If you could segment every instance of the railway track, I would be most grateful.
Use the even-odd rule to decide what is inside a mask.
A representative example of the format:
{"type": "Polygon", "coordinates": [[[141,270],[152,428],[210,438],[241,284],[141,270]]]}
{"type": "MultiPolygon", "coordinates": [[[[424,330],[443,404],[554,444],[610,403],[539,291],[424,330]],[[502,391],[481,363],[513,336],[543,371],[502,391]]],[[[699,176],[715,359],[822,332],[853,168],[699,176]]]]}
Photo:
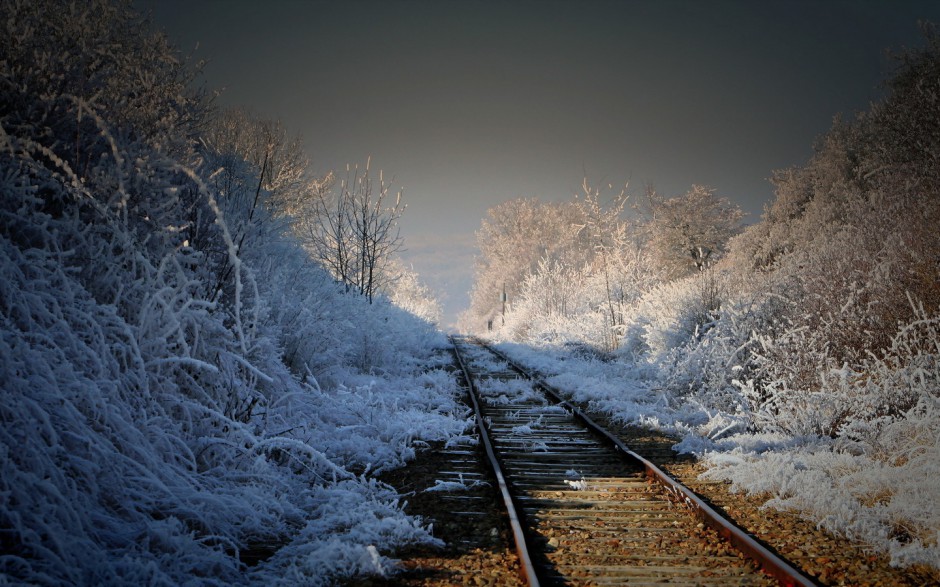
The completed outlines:
{"type": "Polygon", "coordinates": [[[480,425],[480,434],[508,514],[523,574],[530,585],[761,585],[811,585],[816,584],[713,511],[688,489],[678,484],[557,396],[550,387],[474,339],[454,337],[452,341],[480,425]]]}

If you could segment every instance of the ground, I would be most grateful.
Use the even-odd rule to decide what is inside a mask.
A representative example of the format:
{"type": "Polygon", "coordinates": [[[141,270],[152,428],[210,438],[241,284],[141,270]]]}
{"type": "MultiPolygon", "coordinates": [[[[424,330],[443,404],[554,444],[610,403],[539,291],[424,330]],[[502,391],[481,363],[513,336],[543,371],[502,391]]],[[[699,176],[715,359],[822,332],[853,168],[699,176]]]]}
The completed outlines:
{"type": "MultiPolygon", "coordinates": [[[[453,465],[451,458],[436,446],[420,453],[415,461],[408,466],[383,476],[383,480],[397,488],[407,499],[407,511],[434,523],[434,535],[448,542],[443,549],[416,548],[394,554],[401,560],[401,572],[393,577],[359,580],[353,584],[359,586],[521,585],[517,562],[508,538],[506,521],[497,505],[501,502],[493,484],[460,493],[422,492],[433,485],[453,465]],[[473,501],[480,514],[475,522],[469,522],[454,504],[461,501],[473,501]]],[[[631,446],[692,487],[714,507],[741,525],[772,549],[800,566],[823,585],[847,585],[872,587],[940,585],[940,577],[924,568],[896,569],[889,566],[886,557],[871,553],[863,546],[830,534],[794,514],[762,508],[769,496],[733,494],[728,483],[698,481],[704,467],[687,455],[676,455],[670,448],[677,440],[643,428],[610,426],[631,446]]]]}

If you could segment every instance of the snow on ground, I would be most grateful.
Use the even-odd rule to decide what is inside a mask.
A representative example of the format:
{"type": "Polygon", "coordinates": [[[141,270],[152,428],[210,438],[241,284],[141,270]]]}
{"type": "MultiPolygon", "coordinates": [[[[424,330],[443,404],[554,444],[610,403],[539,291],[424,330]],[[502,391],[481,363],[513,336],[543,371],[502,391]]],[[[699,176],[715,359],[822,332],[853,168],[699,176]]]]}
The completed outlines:
{"type": "MultiPolygon", "coordinates": [[[[423,443],[451,438],[467,429],[467,410],[457,403],[456,382],[439,367],[442,335],[429,336],[393,362],[385,362],[382,374],[347,367],[330,371],[333,387],[321,388],[312,374],[305,384],[272,361],[262,375],[277,383],[251,414],[234,415],[202,387],[184,382],[220,370],[204,357],[155,355],[167,342],[155,340],[153,331],[125,321],[111,305],[98,303],[59,262],[57,253],[24,252],[5,237],[0,244],[0,297],[4,306],[0,358],[3,393],[0,405],[0,518],[3,527],[0,577],[11,582],[90,584],[279,584],[317,584],[341,575],[378,572],[391,566],[381,553],[405,544],[434,542],[421,521],[405,516],[394,491],[363,474],[404,464],[423,443]],[[249,570],[238,564],[238,552],[258,545],[280,546],[271,559],[249,570]]],[[[419,324],[400,318],[384,332],[405,339],[419,324]]],[[[179,318],[193,319],[185,310],[179,318]]],[[[26,216],[20,226],[31,227],[26,216]]]]}
{"type": "MultiPolygon", "coordinates": [[[[381,553],[405,544],[434,542],[421,522],[403,514],[396,493],[361,473],[402,465],[424,442],[446,439],[465,431],[467,412],[457,403],[454,379],[435,366],[435,345],[418,346],[402,365],[387,363],[383,374],[333,369],[334,387],[320,388],[312,376],[304,384],[282,369],[265,369],[266,376],[279,383],[250,417],[233,417],[201,387],[181,385],[171,377],[219,370],[210,363],[184,356],[171,363],[152,354],[159,347],[151,331],[127,322],[110,305],[97,303],[52,255],[39,252],[25,254],[5,237],[0,245],[0,294],[5,310],[0,348],[3,400],[0,404],[0,482],[3,553],[0,557],[0,577],[12,582],[90,584],[318,584],[342,575],[377,572],[391,566],[381,553]],[[280,546],[271,559],[249,570],[239,564],[237,553],[260,544],[280,546]]],[[[403,320],[388,333],[417,326],[403,320]]],[[[446,342],[439,336],[428,338],[439,345],[446,342]]]]}

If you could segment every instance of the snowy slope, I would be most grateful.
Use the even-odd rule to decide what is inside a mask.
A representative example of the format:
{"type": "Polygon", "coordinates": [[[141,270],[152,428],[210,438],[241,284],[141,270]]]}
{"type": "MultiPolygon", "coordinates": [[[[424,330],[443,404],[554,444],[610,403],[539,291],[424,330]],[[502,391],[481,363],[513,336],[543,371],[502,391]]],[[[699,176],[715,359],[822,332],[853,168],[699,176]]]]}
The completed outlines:
{"type": "MultiPolygon", "coordinates": [[[[403,514],[396,494],[366,474],[403,463],[423,441],[448,438],[465,430],[467,414],[456,404],[454,383],[438,366],[443,338],[431,325],[379,299],[373,304],[344,292],[270,216],[253,215],[214,183],[222,158],[198,137],[211,112],[190,84],[190,71],[160,37],[146,36],[125,5],[99,1],[63,6],[56,2],[4,2],[0,11],[0,88],[0,576],[0,583],[57,585],[322,584],[334,577],[388,568],[384,553],[399,545],[433,541],[422,522],[403,514]],[[273,555],[251,568],[240,562],[239,552],[263,549],[273,555]]],[[[228,157],[241,174],[258,173],[228,157]]],[[[260,189],[255,200],[263,206],[269,194],[260,189]]]]}

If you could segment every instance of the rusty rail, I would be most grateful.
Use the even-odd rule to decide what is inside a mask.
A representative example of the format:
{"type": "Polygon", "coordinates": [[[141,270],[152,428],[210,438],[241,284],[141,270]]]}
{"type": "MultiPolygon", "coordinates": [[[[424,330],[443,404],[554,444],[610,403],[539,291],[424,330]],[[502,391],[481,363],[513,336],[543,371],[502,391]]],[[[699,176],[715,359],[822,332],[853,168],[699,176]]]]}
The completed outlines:
{"type": "Polygon", "coordinates": [[[451,338],[457,361],[463,373],[468,387],[468,391],[474,411],[478,430],[483,444],[487,459],[496,479],[507,514],[514,541],[523,579],[532,587],[539,587],[539,580],[537,576],[530,556],[523,526],[513,498],[492,444],[489,433],[486,427],[472,378],[457,345],[451,338]]]}

